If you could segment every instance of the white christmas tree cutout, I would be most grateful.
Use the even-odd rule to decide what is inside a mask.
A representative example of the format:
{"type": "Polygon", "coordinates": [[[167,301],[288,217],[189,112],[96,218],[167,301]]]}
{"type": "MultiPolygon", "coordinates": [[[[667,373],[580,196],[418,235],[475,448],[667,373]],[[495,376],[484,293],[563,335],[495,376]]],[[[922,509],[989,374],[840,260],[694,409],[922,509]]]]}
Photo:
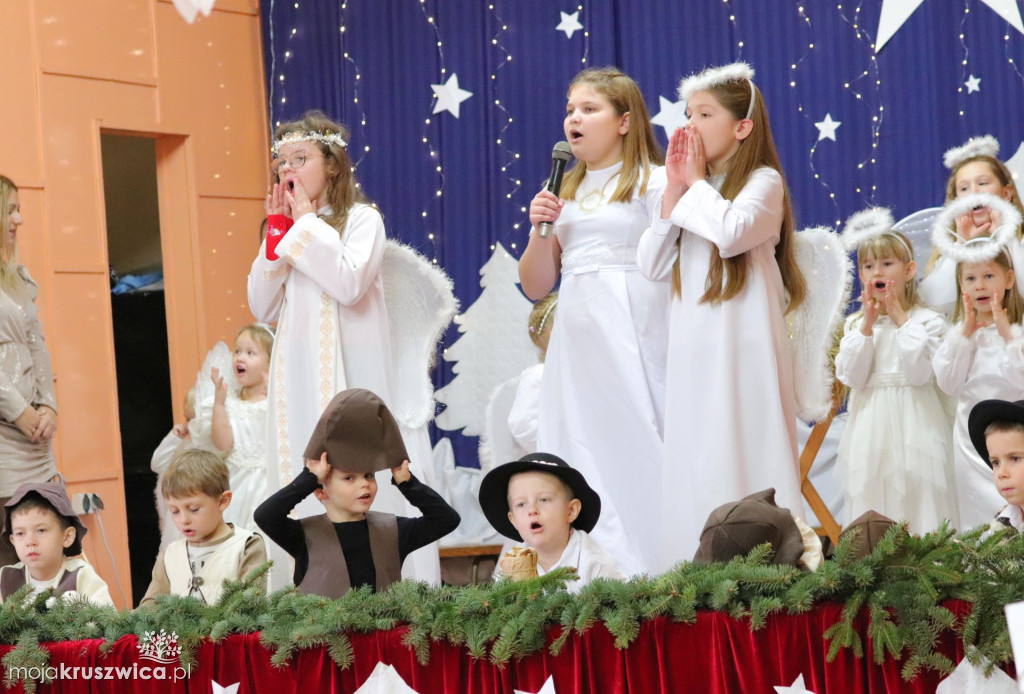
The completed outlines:
{"type": "Polygon", "coordinates": [[[485,412],[490,395],[496,386],[521,373],[524,369],[538,362],[538,353],[529,338],[528,319],[533,304],[518,290],[518,262],[500,244],[496,244],[492,257],[480,268],[482,293],[468,309],[454,319],[461,336],[444,354],[444,361],[455,362],[452,370],[455,376],[449,384],[436,391],[435,397],[447,407],[435,419],[438,427],[447,431],[462,429],[465,436],[479,436],[483,429],[485,412]]]}

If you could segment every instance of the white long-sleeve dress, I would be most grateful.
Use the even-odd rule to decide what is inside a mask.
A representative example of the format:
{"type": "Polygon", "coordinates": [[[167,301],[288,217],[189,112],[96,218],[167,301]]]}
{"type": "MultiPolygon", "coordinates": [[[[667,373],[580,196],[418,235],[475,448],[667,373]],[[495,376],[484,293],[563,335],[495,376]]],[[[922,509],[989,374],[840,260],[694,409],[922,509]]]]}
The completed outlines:
{"type": "Polygon", "coordinates": [[[538,412],[537,449],[557,455],[579,470],[602,499],[601,516],[591,535],[630,575],[655,569],[661,533],[658,513],[661,464],[660,454],[669,284],[649,281],[636,270],[636,243],[657,212],[665,182],[664,169],[652,169],[645,194],[635,193],[630,203],[611,202],[622,163],[605,169],[587,171],[574,200],[566,202],[554,227],[561,247],[561,280],[557,316],[546,357],[538,412]]]}
{"type": "Polygon", "coordinates": [[[1005,342],[994,325],[978,328],[970,338],[963,337],[963,324],[959,324],[949,331],[932,360],[938,386],[945,392],[958,398],[953,432],[954,466],[959,506],[960,528],[965,530],[990,521],[1006,502],[996,490],[991,469],[976,452],[971,442],[967,427],[970,410],[979,402],[987,399],[1024,400],[1024,330],[1018,325],[1012,326],[1013,338],[1009,344],[1005,342]]]}
{"type": "Polygon", "coordinates": [[[708,516],[716,507],[773,486],[778,505],[802,516],[795,429],[796,412],[791,349],[785,317],[787,298],[774,253],[783,218],[783,180],[775,169],[757,169],[733,201],[723,198],[717,189],[723,179],[698,182],[689,188],[671,212],[670,219],[660,219],[660,210],[639,244],[638,262],[642,272],[651,279],[670,278],[677,256],[680,264],[681,295],[672,299],[667,377],[661,526],[674,529],[664,535],[659,569],[667,569],[679,561],[692,559],[708,516]],[[724,259],[748,253],[747,282],[740,295],[719,304],[701,303],[713,245],[724,259]]]}
{"type": "Polygon", "coordinates": [[[893,519],[910,521],[911,531],[921,533],[935,530],[945,518],[958,525],[957,493],[952,460],[952,428],[935,381],[932,361],[948,325],[941,314],[921,306],[910,309],[906,322],[898,328],[886,315],[879,316],[869,337],[862,334],[863,313],[848,316],[835,365],[837,379],[850,388],[848,422],[839,445],[838,463],[844,491],[846,524],[871,509],[893,519]]]}
{"type": "MultiPolygon", "coordinates": [[[[350,210],[343,234],[312,212],[299,218],[276,247],[278,260],[268,260],[262,245],[248,276],[248,299],[253,314],[261,321],[278,323],[271,362],[267,412],[267,450],[272,473],[268,481],[267,494],[287,485],[304,467],[303,452],[321,413],[336,393],[354,387],[369,389],[389,404],[393,388],[390,329],[381,273],[386,237],[382,218],[377,208],[358,203],[350,210]]],[[[401,427],[411,464],[427,485],[433,485],[429,436],[425,426],[415,429],[401,427]]],[[[390,482],[390,470],[378,473],[378,492],[373,509],[400,515],[418,515],[390,482]]],[[[434,543],[410,555],[404,565],[404,575],[438,583],[440,571],[434,543]]],[[[323,513],[323,506],[311,496],[297,506],[299,518],[323,513]]]]}

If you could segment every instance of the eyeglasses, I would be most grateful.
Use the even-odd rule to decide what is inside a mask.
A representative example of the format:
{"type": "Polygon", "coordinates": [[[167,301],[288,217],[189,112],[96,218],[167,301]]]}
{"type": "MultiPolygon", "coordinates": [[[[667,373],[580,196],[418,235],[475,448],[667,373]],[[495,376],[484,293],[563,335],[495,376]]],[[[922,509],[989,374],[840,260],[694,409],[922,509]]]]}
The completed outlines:
{"type": "Polygon", "coordinates": [[[308,159],[313,158],[322,157],[323,155],[315,153],[298,152],[287,158],[282,157],[274,160],[271,165],[272,174],[278,175],[281,169],[287,164],[293,170],[301,169],[305,164],[308,159]]]}

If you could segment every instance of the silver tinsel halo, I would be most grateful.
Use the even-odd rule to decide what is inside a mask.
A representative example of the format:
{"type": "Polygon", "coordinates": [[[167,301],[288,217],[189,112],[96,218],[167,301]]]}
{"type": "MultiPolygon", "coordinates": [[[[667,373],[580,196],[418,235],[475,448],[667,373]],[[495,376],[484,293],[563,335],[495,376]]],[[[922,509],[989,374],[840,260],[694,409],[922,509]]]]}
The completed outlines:
{"type": "Polygon", "coordinates": [[[994,195],[986,193],[976,193],[955,199],[945,206],[934,222],[932,236],[933,245],[941,255],[948,257],[958,263],[971,263],[986,262],[998,256],[1001,251],[1008,248],[1008,244],[1015,241],[1016,233],[1022,221],[1021,215],[1011,203],[994,195]],[[989,237],[978,237],[967,242],[955,233],[955,218],[981,206],[987,207],[1002,216],[1002,222],[989,237]]]}

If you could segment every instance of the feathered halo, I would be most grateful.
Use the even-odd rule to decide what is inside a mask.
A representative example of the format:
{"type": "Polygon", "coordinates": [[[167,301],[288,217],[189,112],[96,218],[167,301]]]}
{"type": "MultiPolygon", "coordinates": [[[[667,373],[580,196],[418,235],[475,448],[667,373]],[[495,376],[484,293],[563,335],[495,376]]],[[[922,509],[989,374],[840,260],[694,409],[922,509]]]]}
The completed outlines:
{"type": "Polygon", "coordinates": [[[997,139],[990,135],[971,138],[962,145],[948,150],[944,153],[943,162],[946,168],[951,170],[965,160],[978,156],[988,156],[996,159],[999,152],[1000,145],[997,139]]]}
{"type": "Polygon", "coordinates": [[[941,255],[949,258],[958,263],[975,263],[989,261],[996,257],[1014,240],[1022,219],[1017,209],[1007,201],[994,195],[986,193],[976,193],[952,200],[936,218],[933,226],[932,237],[933,245],[941,255]],[[976,238],[966,242],[955,233],[955,218],[981,206],[987,207],[1001,215],[1003,221],[990,236],[976,238]]]}
{"type": "Polygon", "coordinates": [[[733,81],[744,80],[752,81],[755,73],[752,67],[746,62],[736,62],[731,64],[706,69],[698,73],[688,76],[681,81],[678,90],[678,95],[681,100],[688,101],[691,95],[698,91],[705,91],[717,85],[733,81]]]}
{"type": "Polygon", "coordinates": [[[894,222],[891,212],[888,208],[880,207],[872,207],[849,216],[842,233],[842,240],[846,249],[851,252],[855,250],[868,239],[891,232],[894,222]]]}

